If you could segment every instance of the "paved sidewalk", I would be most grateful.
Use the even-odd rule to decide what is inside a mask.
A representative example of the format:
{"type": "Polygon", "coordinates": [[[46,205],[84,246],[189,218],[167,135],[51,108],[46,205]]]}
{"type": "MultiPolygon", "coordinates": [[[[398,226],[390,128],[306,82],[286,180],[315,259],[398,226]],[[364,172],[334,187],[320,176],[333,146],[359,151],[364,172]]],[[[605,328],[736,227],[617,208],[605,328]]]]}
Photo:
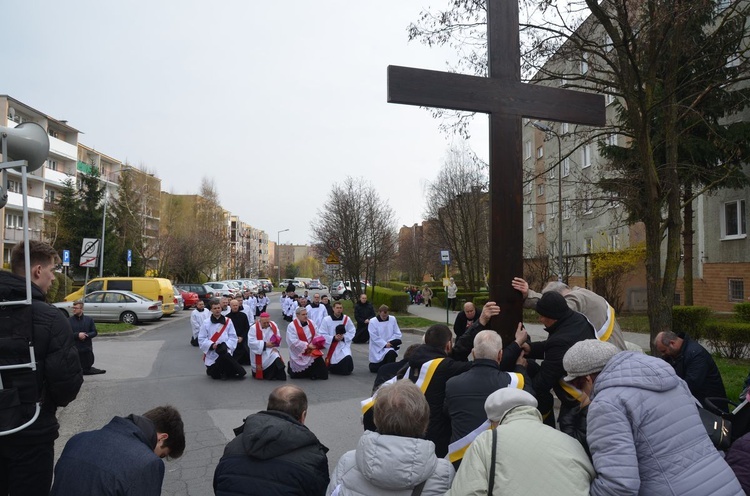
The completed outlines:
{"type": "MultiPolygon", "coordinates": [[[[442,323],[446,323],[446,309],[439,307],[426,307],[423,305],[409,305],[407,310],[410,314],[427,319],[442,323]]],[[[635,333],[629,332],[623,332],[624,337],[627,342],[633,343],[639,346],[644,350],[648,350],[650,347],[648,334],[635,333]]],[[[543,326],[537,322],[525,322],[524,324],[529,334],[533,340],[542,340],[546,339],[548,335],[543,326]]],[[[458,311],[449,311],[448,325],[452,329],[458,311]]]]}

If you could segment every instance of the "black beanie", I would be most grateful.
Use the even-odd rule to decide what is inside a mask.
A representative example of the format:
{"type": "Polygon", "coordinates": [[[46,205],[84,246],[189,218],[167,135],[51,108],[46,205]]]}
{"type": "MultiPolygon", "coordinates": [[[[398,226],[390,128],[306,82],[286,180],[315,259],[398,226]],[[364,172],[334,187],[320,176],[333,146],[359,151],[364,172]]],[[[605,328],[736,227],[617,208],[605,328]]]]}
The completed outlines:
{"type": "Polygon", "coordinates": [[[556,320],[562,319],[570,315],[573,311],[568,306],[563,296],[555,291],[550,291],[543,294],[543,295],[536,305],[536,310],[541,316],[556,320]]]}

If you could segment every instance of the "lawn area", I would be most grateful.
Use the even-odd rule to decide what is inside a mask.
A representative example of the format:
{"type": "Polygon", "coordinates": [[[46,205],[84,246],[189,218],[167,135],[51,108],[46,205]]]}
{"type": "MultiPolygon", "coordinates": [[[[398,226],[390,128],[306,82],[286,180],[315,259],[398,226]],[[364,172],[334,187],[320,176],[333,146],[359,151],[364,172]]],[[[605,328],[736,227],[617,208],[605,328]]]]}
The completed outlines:
{"type": "Polygon", "coordinates": [[[135,329],[137,329],[137,326],[131,324],[123,323],[97,323],[96,325],[97,331],[101,334],[105,334],[109,333],[120,332],[135,329]]]}
{"type": "Polygon", "coordinates": [[[744,382],[750,370],[750,360],[733,360],[721,358],[713,357],[720,371],[725,387],[727,393],[727,397],[733,401],[737,402],[738,398],[744,387],[744,382]]]}
{"type": "MultiPolygon", "coordinates": [[[[419,317],[406,313],[390,313],[396,318],[400,328],[426,328],[437,323],[445,323],[443,322],[437,322],[419,317]]],[[[343,300],[339,300],[343,305],[344,313],[354,320],[354,307],[352,301],[341,299],[343,300]]]]}
{"type": "Polygon", "coordinates": [[[623,331],[647,334],[649,333],[648,315],[644,313],[621,313],[616,315],[616,319],[623,331]]]}

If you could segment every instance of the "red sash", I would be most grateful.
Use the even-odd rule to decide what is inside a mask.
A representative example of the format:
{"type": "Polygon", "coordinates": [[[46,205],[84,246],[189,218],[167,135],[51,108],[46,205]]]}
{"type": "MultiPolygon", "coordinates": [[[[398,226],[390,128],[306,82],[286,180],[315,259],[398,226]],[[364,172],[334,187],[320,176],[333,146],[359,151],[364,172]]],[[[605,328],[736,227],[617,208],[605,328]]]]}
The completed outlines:
{"type": "MultiPolygon", "coordinates": [[[[225,317],[225,322],[221,329],[215,333],[211,336],[210,340],[212,343],[216,343],[227,327],[230,321],[231,320],[225,317]]],[[[204,352],[203,359],[205,361],[206,354],[204,352]]]]}
{"type": "MultiPolygon", "coordinates": [[[[255,375],[256,379],[263,379],[262,357],[262,353],[255,355],[256,367],[256,373],[255,375]]],[[[256,321],[256,339],[260,341],[264,341],[261,324],[260,325],[260,321],[256,321]]],[[[274,335],[278,335],[278,330],[273,322],[269,322],[270,327],[274,335]]]]}
{"type": "MultiPolygon", "coordinates": [[[[332,355],[334,351],[339,343],[340,342],[335,339],[335,332],[334,335],[334,339],[332,339],[332,342],[326,357],[325,362],[327,367],[330,367],[330,363],[332,355]]],[[[343,322],[343,324],[345,327],[348,321],[348,316],[344,315],[343,322]]]]}
{"type": "MultiPolygon", "coordinates": [[[[310,341],[308,341],[303,328],[297,319],[293,320],[297,334],[299,340],[310,343],[315,336],[315,329],[312,321],[308,320],[308,325],[310,329],[311,333],[310,341]]],[[[305,351],[304,354],[308,354],[316,358],[322,356],[322,352],[318,349],[314,349],[310,351],[305,351]]]]}

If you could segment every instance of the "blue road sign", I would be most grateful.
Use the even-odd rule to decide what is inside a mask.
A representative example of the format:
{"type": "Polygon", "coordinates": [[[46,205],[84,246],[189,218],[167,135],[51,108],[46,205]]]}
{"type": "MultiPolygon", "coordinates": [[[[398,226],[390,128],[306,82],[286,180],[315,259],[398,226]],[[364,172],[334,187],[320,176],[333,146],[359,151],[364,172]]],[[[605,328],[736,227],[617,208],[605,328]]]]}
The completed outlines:
{"type": "Polygon", "coordinates": [[[129,248],[127,251],[127,260],[128,262],[132,262],[132,252],[129,248]]]}
{"type": "Polygon", "coordinates": [[[70,264],[70,250],[63,250],[62,265],[66,267],[71,265],[70,264]]]}

